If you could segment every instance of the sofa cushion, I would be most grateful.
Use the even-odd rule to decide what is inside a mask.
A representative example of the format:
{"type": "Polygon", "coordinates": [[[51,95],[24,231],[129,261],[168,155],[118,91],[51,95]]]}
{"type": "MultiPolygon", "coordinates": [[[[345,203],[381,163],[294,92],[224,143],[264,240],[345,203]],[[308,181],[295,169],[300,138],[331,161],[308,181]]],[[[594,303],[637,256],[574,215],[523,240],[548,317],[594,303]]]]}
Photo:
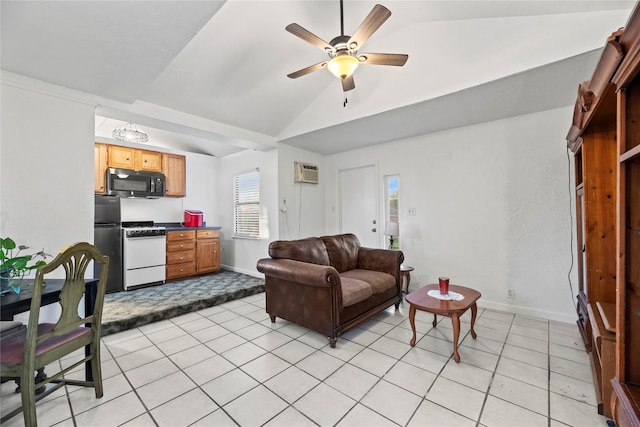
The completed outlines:
{"type": "Polygon", "coordinates": [[[346,271],[355,269],[357,267],[358,255],[360,243],[357,237],[353,234],[340,234],[342,235],[324,236],[320,238],[324,241],[330,262],[331,265],[340,273],[346,271]]]}
{"type": "Polygon", "coordinates": [[[324,242],[318,237],[306,238],[306,239],[286,241],[280,240],[270,243],[269,248],[269,255],[273,258],[281,258],[322,265],[330,265],[329,257],[324,242]]]}
{"type": "Polygon", "coordinates": [[[343,305],[345,307],[352,305],[370,298],[373,295],[371,286],[367,283],[361,280],[341,276],[341,285],[343,305]]]}
{"type": "Polygon", "coordinates": [[[387,273],[368,270],[355,269],[353,270],[347,271],[340,274],[341,280],[345,280],[346,278],[359,280],[368,283],[371,287],[373,294],[379,294],[397,285],[394,277],[387,273]]]}

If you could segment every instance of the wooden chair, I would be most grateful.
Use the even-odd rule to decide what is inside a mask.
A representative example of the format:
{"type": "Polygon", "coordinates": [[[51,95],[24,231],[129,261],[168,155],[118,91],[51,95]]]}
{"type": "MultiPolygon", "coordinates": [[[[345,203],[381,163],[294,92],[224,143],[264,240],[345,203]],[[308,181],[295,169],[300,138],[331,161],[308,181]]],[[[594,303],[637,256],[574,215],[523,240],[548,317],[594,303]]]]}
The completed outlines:
{"type": "Polygon", "coordinates": [[[100,356],[101,321],[106,284],[109,258],[102,255],[92,244],[81,242],[70,246],[61,251],[51,262],[39,268],[36,272],[28,324],[26,329],[2,339],[0,350],[0,377],[17,377],[20,381],[22,406],[2,417],[1,423],[23,411],[25,426],[37,426],[36,415],[36,400],[35,391],[49,383],[56,384],[45,388],[45,392],[37,396],[39,400],[66,384],[94,387],[96,398],[103,396],[100,356]],[[39,323],[39,313],[41,302],[43,281],[46,275],[60,267],[65,270],[65,283],[60,292],[61,313],[57,323],[39,323]],[[93,315],[82,317],[78,314],[79,305],[85,292],[85,273],[91,261],[102,264],[93,315]],[[77,360],[61,371],[52,374],[48,371],[49,378],[35,380],[34,372],[47,366],[47,372],[50,368],[49,364],[86,347],[89,352],[79,351],[77,360]],[[90,362],[93,381],[68,380],[63,377],[66,373],[86,363],[90,362]]]}

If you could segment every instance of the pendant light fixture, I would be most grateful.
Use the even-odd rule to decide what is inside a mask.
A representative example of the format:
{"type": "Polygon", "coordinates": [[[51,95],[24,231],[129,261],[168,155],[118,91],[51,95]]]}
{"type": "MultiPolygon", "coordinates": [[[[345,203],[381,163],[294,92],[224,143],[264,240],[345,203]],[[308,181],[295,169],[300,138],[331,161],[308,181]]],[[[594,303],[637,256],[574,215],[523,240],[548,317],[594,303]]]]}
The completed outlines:
{"type": "Polygon", "coordinates": [[[148,136],[145,132],[138,130],[136,126],[133,123],[129,122],[113,130],[112,137],[118,140],[129,142],[138,143],[144,143],[148,142],[148,136]]]}

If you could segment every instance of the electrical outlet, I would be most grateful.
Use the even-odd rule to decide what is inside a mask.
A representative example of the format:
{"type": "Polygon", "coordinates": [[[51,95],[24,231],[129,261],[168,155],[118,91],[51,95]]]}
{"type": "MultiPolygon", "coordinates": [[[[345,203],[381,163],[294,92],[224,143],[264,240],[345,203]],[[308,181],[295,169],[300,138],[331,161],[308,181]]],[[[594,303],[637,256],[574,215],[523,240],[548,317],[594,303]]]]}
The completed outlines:
{"type": "Polygon", "coordinates": [[[515,297],[515,293],[514,289],[510,288],[508,289],[507,290],[507,295],[509,299],[514,299],[515,297]]]}
{"type": "Polygon", "coordinates": [[[411,216],[415,216],[416,214],[416,208],[414,207],[412,207],[408,209],[408,215],[411,216]]]}

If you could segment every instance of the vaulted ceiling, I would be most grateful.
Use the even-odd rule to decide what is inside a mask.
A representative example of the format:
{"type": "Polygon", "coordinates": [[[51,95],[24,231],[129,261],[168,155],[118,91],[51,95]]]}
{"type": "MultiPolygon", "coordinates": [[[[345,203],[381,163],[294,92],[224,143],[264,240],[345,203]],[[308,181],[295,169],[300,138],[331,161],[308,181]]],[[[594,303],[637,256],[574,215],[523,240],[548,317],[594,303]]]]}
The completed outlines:
{"type": "MultiPolygon", "coordinates": [[[[323,69],[292,81],[286,74],[327,59],[326,53],[285,31],[285,25],[295,22],[327,41],[340,34],[339,0],[117,1],[1,1],[1,38],[0,63],[3,80],[36,79],[91,95],[97,106],[96,135],[108,136],[117,125],[131,121],[149,133],[150,144],[220,156],[232,154],[245,149],[267,150],[281,142],[319,153],[326,154],[516,115],[573,105],[578,82],[589,78],[608,35],[624,25],[636,2],[605,0],[515,0],[507,1],[463,0],[380,0],[393,14],[364,45],[362,52],[408,53],[409,59],[404,67],[362,65],[354,72],[356,89],[347,93],[347,107],[339,80],[323,69]]],[[[374,5],[372,1],[346,0],[344,4],[344,32],[351,35],[374,5]]]]}

